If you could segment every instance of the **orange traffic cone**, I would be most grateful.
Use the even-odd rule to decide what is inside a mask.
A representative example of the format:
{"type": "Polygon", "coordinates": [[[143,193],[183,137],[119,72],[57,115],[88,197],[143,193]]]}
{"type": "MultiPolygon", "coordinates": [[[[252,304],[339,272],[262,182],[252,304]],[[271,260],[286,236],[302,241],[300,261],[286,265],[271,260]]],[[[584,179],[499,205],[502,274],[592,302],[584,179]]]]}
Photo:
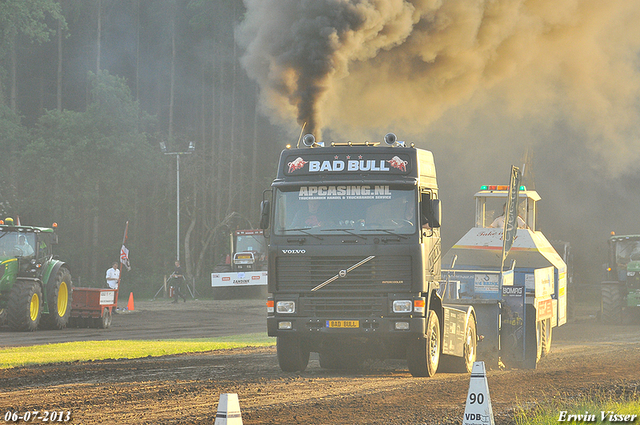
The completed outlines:
{"type": "Polygon", "coordinates": [[[134,303],[133,294],[131,291],[130,296],[128,302],[127,310],[132,311],[134,310],[134,303]]]}

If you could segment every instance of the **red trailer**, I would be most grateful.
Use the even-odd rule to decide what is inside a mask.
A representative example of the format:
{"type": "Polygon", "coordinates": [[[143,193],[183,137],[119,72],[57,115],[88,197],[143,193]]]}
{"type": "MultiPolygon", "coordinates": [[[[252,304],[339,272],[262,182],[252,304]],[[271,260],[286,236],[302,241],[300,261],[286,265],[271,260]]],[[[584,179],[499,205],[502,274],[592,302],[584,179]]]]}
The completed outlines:
{"type": "Polygon", "coordinates": [[[117,302],[118,290],[104,288],[94,288],[74,287],[73,291],[70,318],[70,325],[80,327],[92,327],[105,329],[110,326],[112,318],[112,310],[116,308],[117,302]]]}

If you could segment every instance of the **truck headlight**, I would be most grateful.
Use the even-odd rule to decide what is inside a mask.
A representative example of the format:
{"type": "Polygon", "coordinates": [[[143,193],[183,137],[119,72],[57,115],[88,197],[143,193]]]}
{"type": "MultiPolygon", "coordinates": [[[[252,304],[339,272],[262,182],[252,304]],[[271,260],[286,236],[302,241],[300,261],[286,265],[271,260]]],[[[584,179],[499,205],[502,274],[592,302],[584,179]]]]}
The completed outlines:
{"type": "Polygon", "coordinates": [[[412,310],[412,300],[394,300],[393,303],[393,312],[396,313],[410,313],[412,310]]]}
{"type": "Polygon", "coordinates": [[[278,301],[276,304],[276,309],[277,313],[279,313],[290,314],[295,312],[295,302],[293,301],[278,301]]]}

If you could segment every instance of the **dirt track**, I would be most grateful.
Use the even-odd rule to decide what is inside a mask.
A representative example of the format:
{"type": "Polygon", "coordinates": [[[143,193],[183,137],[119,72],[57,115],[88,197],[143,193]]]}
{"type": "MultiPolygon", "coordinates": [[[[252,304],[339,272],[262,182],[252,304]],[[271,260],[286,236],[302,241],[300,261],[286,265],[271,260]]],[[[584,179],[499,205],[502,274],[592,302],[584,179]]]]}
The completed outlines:
{"type": "MultiPolygon", "coordinates": [[[[54,410],[71,411],[71,424],[128,423],[160,424],[189,423],[213,423],[220,393],[238,393],[244,424],[460,424],[469,384],[469,376],[460,374],[439,374],[429,379],[411,378],[404,362],[368,362],[363,370],[354,373],[327,371],[320,368],[317,360],[312,358],[308,370],[301,374],[284,373],[279,370],[274,348],[236,350],[135,360],[113,360],[0,370],[0,411],[54,410]]],[[[516,406],[533,406],[541,398],[570,399],[599,390],[618,394],[640,392],[640,329],[638,325],[612,327],[600,325],[593,317],[586,317],[557,329],[554,335],[554,350],[535,370],[488,371],[490,395],[497,424],[510,424],[516,406]]],[[[71,340],[204,337],[265,331],[263,300],[195,301],[173,305],[163,301],[136,303],[136,312],[114,316],[112,328],[105,330],[73,329],[20,334],[0,329],[2,345],[27,345],[71,340]]]]}

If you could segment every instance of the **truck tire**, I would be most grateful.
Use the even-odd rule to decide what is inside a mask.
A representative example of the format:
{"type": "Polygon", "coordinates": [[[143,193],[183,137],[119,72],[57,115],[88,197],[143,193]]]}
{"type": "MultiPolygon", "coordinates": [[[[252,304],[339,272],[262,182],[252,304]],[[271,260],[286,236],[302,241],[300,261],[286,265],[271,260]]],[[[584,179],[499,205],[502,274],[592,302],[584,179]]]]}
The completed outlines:
{"type": "Polygon", "coordinates": [[[42,292],[40,286],[35,282],[17,280],[10,291],[8,307],[7,308],[7,317],[9,325],[13,330],[20,331],[35,331],[40,323],[42,308],[42,292]]]}
{"type": "Polygon", "coordinates": [[[612,325],[619,325],[622,321],[622,299],[619,286],[614,284],[603,284],[601,288],[601,316],[603,324],[612,325]]]}
{"type": "Polygon", "coordinates": [[[66,267],[60,267],[53,279],[49,279],[47,286],[47,300],[49,313],[43,316],[43,324],[46,328],[53,329],[62,329],[66,327],[69,320],[71,309],[71,287],[71,275],[69,271],[66,267]]]}
{"type": "Polygon", "coordinates": [[[546,356],[551,352],[552,338],[552,331],[553,331],[550,318],[543,320],[542,323],[542,357],[546,356]]]}
{"type": "Polygon", "coordinates": [[[438,371],[458,373],[471,373],[473,366],[473,364],[476,360],[477,350],[477,327],[475,318],[470,315],[466,327],[465,339],[463,349],[463,356],[461,357],[446,355],[442,355],[438,371]]]}
{"type": "Polygon", "coordinates": [[[305,347],[301,340],[296,337],[286,337],[278,336],[276,341],[277,347],[277,356],[279,365],[282,371],[289,372],[304,371],[308,364],[310,353],[309,349],[305,347]]]}
{"type": "Polygon", "coordinates": [[[431,310],[428,313],[426,324],[426,333],[423,338],[416,339],[410,342],[407,348],[407,362],[410,373],[415,377],[430,377],[434,375],[438,369],[441,350],[441,343],[439,319],[435,312],[431,310]]]}

